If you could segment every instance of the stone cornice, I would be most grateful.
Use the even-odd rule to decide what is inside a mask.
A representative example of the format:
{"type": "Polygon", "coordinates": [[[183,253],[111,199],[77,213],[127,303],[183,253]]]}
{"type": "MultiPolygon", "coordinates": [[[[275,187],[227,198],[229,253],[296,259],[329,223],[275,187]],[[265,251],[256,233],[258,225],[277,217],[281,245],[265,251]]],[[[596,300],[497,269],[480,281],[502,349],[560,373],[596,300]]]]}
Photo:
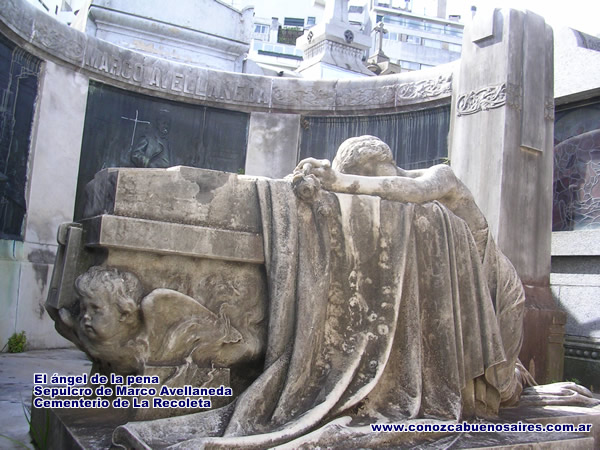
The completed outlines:
{"type": "Polygon", "coordinates": [[[457,67],[457,62],[426,70],[379,77],[351,80],[312,80],[270,77],[212,70],[192,65],[177,63],[123,48],[77,31],[57,21],[24,0],[5,0],[0,15],[0,31],[27,50],[42,59],[69,66],[93,79],[128,90],[189,103],[196,103],[243,111],[264,111],[319,114],[357,115],[425,108],[429,104],[450,103],[451,89],[430,89],[412,98],[402,94],[411,83],[431,85],[450,78],[457,67]]]}

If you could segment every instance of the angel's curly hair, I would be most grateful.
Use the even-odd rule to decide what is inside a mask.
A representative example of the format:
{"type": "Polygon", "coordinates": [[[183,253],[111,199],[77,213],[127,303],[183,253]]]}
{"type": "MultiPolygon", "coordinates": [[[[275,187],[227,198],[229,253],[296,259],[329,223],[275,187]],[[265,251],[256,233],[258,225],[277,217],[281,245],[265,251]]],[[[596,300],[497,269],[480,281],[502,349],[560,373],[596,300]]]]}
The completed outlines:
{"type": "Polygon", "coordinates": [[[390,148],[387,144],[377,137],[368,135],[346,139],[340,146],[332,163],[332,168],[342,173],[360,175],[371,175],[362,172],[366,162],[390,163],[395,165],[394,157],[390,148]]]}
{"type": "Polygon", "coordinates": [[[99,266],[93,266],[89,270],[78,277],[75,282],[75,290],[79,296],[93,297],[99,292],[108,292],[115,300],[115,305],[121,313],[130,313],[134,311],[139,307],[143,294],[143,288],[141,282],[133,273],[125,271],[121,271],[115,268],[99,266]]]}

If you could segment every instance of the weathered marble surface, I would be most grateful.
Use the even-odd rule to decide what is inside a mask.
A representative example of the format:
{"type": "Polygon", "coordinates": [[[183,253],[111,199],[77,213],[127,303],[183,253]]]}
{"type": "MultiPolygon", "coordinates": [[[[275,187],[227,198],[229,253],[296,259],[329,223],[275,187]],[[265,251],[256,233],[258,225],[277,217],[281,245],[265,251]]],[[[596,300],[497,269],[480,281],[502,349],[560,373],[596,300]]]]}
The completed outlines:
{"type": "MultiPolygon", "coordinates": [[[[518,360],[523,330],[524,290],[515,270],[493,241],[486,220],[466,188],[447,165],[411,171],[397,168],[388,146],[375,137],[365,136],[344,141],[334,161],[308,159],[301,162],[292,176],[282,180],[259,179],[197,169],[113,169],[101,172],[89,188],[90,214],[102,214],[83,222],[79,263],[65,260],[58,266],[74,280],[74,287],[57,284],[57,296],[48,304],[59,330],[87,352],[100,372],[153,374],[157,366],[174,369],[164,380],[172,385],[202,384],[207,370],[219,368],[225,377],[230,370],[237,400],[219,409],[149,422],[134,422],[118,427],[113,437],[116,443],[135,446],[197,448],[268,447],[276,445],[334,445],[342,432],[350,447],[390,444],[388,434],[371,434],[369,424],[434,419],[444,421],[496,417],[501,406],[515,406],[525,385],[535,383],[518,360]],[[228,233],[227,245],[213,245],[197,237],[202,233],[228,233]],[[241,244],[252,235],[262,242],[262,259],[241,244]],[[96,265],[79,274],[87,257],[96,265]]],[[[547,401],[593,404],[589,391],[569,384],[525,395],[529,405],[547,401]]],[[[159,413],[145,412],[137,418],[157,418],[159,413]]],[[[410,437],[397,434],[397,444],[410,437]]]]}
{"type": "MultiPolygon", "coordinates": [[[[264,356],[266,309],[264,258],[258,202],[254,180],[222,172],[182,167],[168,169],[110,169],[101,171],[87,189],[86,218],[79,224],[66,224],[59,229],[59,250],[46,308],[56,323],[57,330],[85,351],[94,363],[93,372],[122,374],[159,375],[162,382],[169,386],[232,386],[238,394],[256,377],[255,368],[264,356]],[[222,339],[212,339],[219,333],[222,339]]],[[[189,412],[184,410],[137,410],[136,419],[147,419],[189,412]]],[[[217,406],[232,399],[212,399],[217,406]]]]}

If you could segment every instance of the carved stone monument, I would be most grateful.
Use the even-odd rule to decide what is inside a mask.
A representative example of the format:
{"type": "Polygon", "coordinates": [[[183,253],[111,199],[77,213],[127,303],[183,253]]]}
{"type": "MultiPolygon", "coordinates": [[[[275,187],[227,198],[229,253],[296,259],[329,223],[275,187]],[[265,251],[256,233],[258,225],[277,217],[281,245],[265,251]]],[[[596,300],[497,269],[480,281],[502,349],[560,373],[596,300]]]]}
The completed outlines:
{"type": "MultiPolygon", "coordinates": [[[[113,169],[101,171],[87,189],[86,220],[62,227],[59,240],[65,244],[59,254],[47,307],[61,333],[82,348],[94,362],[93,373],[156,376],[167,386],[187,389],[230,386],[233,391],[226,406],[202,412],[189,408],[136,410],[113,434],[113,442],[127,447],[264,448],[284,444],[291,448],[335,445],[342,435],[346,448],[398,445],[424,438],[410,433],[372,433],[371,423],[446,424],[473,418],[494,419],[502,407],[514,406],[533,379],[519,362],[525,294],[515,269],[494,243],[486,220],[463,183],[446,164],[408,172],[396,166],[390,148],[376,137],[365,136],[344,141],[333,162],[305,158],[290,177],[282,180],[262,179],[184,167],[165,169],[113,169]],[[138,420],[177,415],[148,422],[138,420]]],[[[596,403],[587,390],[569,383],[551,390],[552,401],[587,405],[596,403]]],[[[524,396],[534,403],[547,400],[539,390],[524,396]]],[[[441,439],[447,432],[426,436],[441,439]]]]}
{"type": "Polygon", "coordinates": [[[323,21],[310,29],[297,39],[296,45],[304,52],[304,60],[296,71],[309,78],[348,78],[373,75],[363,62],[363,57],[371,45],[370,37],[364,34],[356,27],[351,26],[348,19],[348,0],[326,0],[323,21]]]}
{"type": "Polygon", "coordinates": [[[384,22],[380,22],[373,28],[372,32],[377,36],[378,50],[375,54],[371,55],[367,59],[367,67],[377,75],[387,75],[401,72],[401,68],[399,64],[392,63],[390,59],[383,51],[383,36],[389,32],[384,26],[384,22]]]}

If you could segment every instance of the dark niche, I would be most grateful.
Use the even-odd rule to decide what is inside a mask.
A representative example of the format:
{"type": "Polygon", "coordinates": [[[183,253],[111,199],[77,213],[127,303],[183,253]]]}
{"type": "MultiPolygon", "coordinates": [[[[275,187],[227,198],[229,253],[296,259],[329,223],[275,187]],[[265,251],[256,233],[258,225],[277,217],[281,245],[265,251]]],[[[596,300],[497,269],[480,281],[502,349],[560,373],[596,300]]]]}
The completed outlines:
{"type": "Polygon", "coordinates": [[[0,95],[1,99],[0,116],[0,238],[23,240],[23,221],[26,211],[26,202],[25,195],[32,124],[37,93],[40,67],[40,60],[22,49],[0,34],[0,95]]]}
{"type": "Polygon", "coordinates": [[[447,161],[448,151],[447,139],[450,121],[450,105],[445,105],[423,110],[399,113],[368,116],[306,116],[301,121],[302,128],[299,159],[309,157],[333,159],[340,144],[348,138],[367,134],[378,137],[389,145],[394,155],[397,165],[405,169],[419,169],[447,161]]]}
{"type": "Polygon", "coordinates": [[[85,186],[99,170],[111,167],[163,168],[182,165],[238,173],[245,168],[249,114],[175,102],[130,92],[96,82],[90,81],[84,129],[74,216],[75,220],[82,218],[85,200],[85,186]]]}

